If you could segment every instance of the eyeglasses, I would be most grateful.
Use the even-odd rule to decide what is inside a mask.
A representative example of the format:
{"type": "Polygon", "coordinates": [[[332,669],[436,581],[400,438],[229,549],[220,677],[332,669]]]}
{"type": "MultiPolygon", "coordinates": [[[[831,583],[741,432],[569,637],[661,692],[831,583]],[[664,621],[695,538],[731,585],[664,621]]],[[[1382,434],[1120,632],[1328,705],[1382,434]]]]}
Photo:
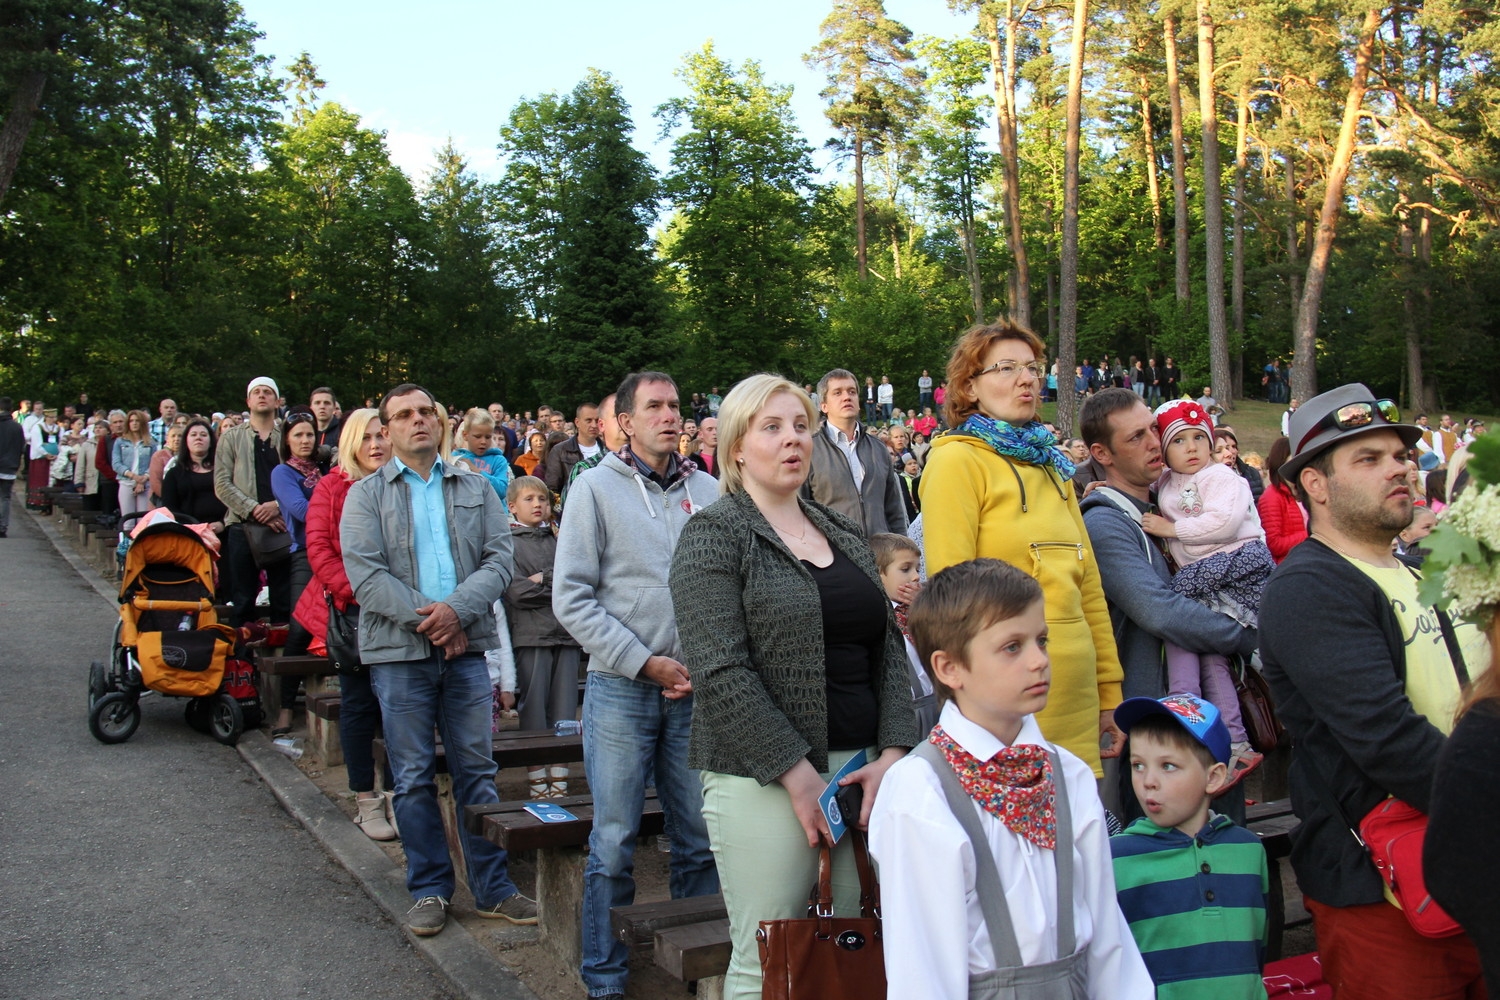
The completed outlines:
{"type": "Polygon", "coordinates": [[[1331,426],[1343,432],[1375,424],[1377,415],[1386,423],[1395,424],[1401,422],[1398,406],[1390,398],[1372,401],[1364,401],[1347,404],[1326,415],[1305,434],[1297,446],[1298,453],[1316,436],[1331,426]]]}
{"type": "Polygon", "coordinates": [[[392,422],[412,420],[415,415],[430,420],[436,419],[438,412],[435,406],[422,406],[420,407],[403,409],[391,415],[390,420],[392,422]]]}
{"type": "Polygon", "coordinates": [[[1039,380],[1043,377],[1043,367],[1038,363],[1032,363],[1023,365],[1011,360],[1002,360],[983,369],[976,373],[975,378],[991,373],[997,373],[1005,380],[1012,380],[1020,377],[1023,372],[1029,375],[1032,379],[1039,380]]]}

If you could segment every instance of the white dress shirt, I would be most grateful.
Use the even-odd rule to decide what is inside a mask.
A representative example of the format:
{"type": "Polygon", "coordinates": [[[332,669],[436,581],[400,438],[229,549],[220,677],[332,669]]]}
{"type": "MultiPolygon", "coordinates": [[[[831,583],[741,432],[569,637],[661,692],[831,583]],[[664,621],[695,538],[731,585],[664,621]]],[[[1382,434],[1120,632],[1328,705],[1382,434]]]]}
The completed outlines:
{"type": "MultiPolygon", "coordinates": [[[[888,993],[903,1000],[968,1000],[969,976],[993,970],[996,961],[976,894],[976,870],[972,844],[948,807],[937,775],[926,761],[909,755],[890,767],[882,781],[869,823],[870,849],[879,866],[888,993]]],[[[1074,924],[1079,949],[1087,950],[1087,994],[1095,1000],[1153,1000],[1156,991],[1116,900],[1113,870],[1103,810],[1090,766],[1064,748],[1055,747],[1064,775],[1074,830],[1074,924]]],[[[998,818],[974,804],[1000,873],[1023,961],[1028,965],[1056,960],[1056,872],[1052,855],[1009,830],[998,818]]],[[[942,709],[941,726],[962,748],[984,761],[1006,746],[992,734],[964,717],[952,701],[942,709]]],[[[1047,745],[1034,718],[1027,716],[1015,744],[1047,745]]]]}

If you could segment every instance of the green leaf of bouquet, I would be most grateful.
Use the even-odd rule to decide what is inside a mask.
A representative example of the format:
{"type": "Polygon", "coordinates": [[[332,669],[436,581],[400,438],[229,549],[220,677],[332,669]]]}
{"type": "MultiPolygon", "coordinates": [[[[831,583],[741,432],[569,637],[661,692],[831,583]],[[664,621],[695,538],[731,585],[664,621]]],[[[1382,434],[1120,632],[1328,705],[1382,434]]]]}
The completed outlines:
{"type": "Polygon", "coordinates": [[[1445,573],[1432,569],[1424,569],[1424,574],[1418,585],[1419,598],[1423,605],[1434,606],[1441,610],[1446,609],[1452,599],[1444,595],[1443,588],[1445,573]]]}
{"type": "Polygon", "coordinates": [[[1465,562],[1481,563],[1484,559],[1484,553],[1479,541],[1459,531],[1450,522],[1439,525],[1423,543],[1423,547],[1428,549],[1429,554],[1425,563],[1437,569],[1465,562]]]}
{"type": "Polygon", "coordinates": [[[1477,438],[1467,447],[1470,455],[1466,467],[1473,479],[1481,484],[1489,484],[1500,483],[1500,438],[1485,435],[1477,438]]]}

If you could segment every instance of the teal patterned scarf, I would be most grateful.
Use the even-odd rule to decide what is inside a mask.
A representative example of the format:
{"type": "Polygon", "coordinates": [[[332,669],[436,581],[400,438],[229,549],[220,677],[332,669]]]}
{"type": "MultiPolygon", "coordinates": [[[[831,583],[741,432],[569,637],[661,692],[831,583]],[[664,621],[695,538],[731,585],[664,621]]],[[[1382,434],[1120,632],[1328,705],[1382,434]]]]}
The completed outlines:
{"type": "Polygon", "coordinates": [[[1005,421],[996,420],[976,412],[967,418],[958,430],[979,438],[1001,455],[1039,466],[1053,466],[1063,480],[1071,478],[1075,471],[1075,464],[1058,445],[1056,439],[1041,422],[1034,419],[1026,424],[1017,426],[1005,421]]]}

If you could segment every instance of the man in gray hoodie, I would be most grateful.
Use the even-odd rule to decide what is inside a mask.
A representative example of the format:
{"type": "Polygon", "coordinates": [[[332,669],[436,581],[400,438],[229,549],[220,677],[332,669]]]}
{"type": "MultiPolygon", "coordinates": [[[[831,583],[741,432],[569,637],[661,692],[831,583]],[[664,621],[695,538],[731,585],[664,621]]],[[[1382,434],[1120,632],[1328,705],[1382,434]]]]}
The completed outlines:
{"type": "Polygon", "coordinates": [[[609,908],[634,901],[633,856],[649,772],[654,768],[656,790],[672,835],[670,888],[673,899],[719,892],[719,883],[702,816],[702,793],[697,774],[685,767],[692,712],[692,683],[683,664],[668,576],[673,551],[686,520],[718,497],[718,482],[675,452],[681,423],[678,390],[671,377],[656,371],[629,374],[615,393],[615,418],[628,443],[572,483],[559,537],[553,577],[553,609],[560,624],[591,654],[583,712],[584,763],[593,797],[594,816],[584,877],[582,978],[590,997],[624,997],[630,951],[611,934],[609,908]]]}

